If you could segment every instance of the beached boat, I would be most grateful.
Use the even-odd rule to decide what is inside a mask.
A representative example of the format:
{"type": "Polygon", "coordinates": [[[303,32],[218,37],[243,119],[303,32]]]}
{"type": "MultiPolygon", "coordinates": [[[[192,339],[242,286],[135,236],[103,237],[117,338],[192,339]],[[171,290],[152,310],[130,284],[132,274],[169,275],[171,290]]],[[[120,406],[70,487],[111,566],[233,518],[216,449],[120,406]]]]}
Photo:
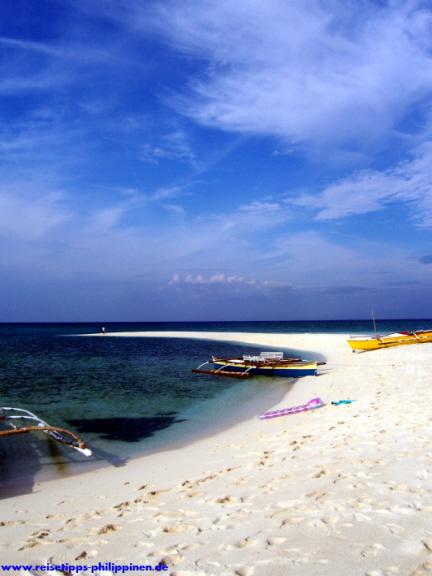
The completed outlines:
{"type": "Polygon", "coordinates": [[[297,357],[292,357],[284,358],[283,352],[261,352],[259,356],[244,355],[240,358],[223,358],[213,356],[210,361],[203,363],[197,369],[191,370],[195,373],[206,374],[239,378],[249,378],[256,375],[265,376],[276,376],[297,378],[305,376],[316,375],[318,364],[324,364],[313,361],[307,361],[297,357]]]}
{"type": "Polygon", "coordinates": [[[31,412],[23,409],[10,407],[0,407],[0,424],[4,425],[0,432],[0,437],[33,432],[43,432],[56,441],[68,446],[84,455],[88,457],[92,455],[92,451],[86,445],[81,438],[69,430],[52,426],[47,423],[31,412]]]}
{"type": "Polygon", "coordinates": [[[432,330],[420,330],[418,331],[408,331],[398,332],[386,335],[358,336],[349,336],[348,343],[353,351],[367,351],[396,346],[423,343],[432,342],[432,330]]]}

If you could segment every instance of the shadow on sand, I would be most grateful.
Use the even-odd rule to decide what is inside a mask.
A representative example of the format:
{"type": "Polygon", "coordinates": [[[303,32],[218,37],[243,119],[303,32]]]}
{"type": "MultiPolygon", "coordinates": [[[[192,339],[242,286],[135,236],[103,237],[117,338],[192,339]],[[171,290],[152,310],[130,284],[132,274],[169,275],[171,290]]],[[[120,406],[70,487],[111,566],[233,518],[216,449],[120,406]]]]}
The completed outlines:
{"type": "Polygon", "coordinates": [[[0,499],[33,492],[35,488],[35,483],[47,479],[68,477],[84,471],[98,467],[107,463],[116,467],[123,466],[127,463],[127,459],[90,445],[93,455],[87,459],[72,449],[62,446],[50,438],[33,434],[24,434],[19,437],[8,438],[0,444],[0,499]]]}
{"type": "Polygon", "coordinates": [[[3,498],[33,492],[36,477],[44,467],[58,477],[67,476],[74,460],[65,457],[64,450],[52,440],[29,433],[14,437],[3,439],[0,445],[0,456],[1,460],[0,473],[0,497],[3,498]]]}

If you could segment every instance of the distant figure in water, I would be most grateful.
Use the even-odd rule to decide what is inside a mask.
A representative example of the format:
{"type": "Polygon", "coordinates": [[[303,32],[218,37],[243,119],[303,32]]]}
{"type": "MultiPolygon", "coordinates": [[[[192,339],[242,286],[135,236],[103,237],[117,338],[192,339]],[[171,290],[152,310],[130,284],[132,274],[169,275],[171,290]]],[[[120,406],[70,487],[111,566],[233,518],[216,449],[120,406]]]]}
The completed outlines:
{"type": "Polygon", "coordinates": [[[105,325],[104,327],[103,325],[101,330],[103,335],[105,335],[106,331],[105,325]]]}

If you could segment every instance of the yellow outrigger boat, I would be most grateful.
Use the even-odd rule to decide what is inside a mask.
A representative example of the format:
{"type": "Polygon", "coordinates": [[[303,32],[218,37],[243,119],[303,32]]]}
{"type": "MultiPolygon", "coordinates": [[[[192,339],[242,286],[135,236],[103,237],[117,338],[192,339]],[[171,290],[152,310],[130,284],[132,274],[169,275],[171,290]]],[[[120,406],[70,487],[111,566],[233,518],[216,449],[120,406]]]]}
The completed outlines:
{"type": "Polygon", "coordinates": [[[367,351],[396,346],[432,342],[432,330],[420,330],[416,331],[406,331],[394,333],[382,336],[378,335],[368,336],[350,336],[348,340],[348,345],[352,348],[353,352],[358,351],[367,351]]]}

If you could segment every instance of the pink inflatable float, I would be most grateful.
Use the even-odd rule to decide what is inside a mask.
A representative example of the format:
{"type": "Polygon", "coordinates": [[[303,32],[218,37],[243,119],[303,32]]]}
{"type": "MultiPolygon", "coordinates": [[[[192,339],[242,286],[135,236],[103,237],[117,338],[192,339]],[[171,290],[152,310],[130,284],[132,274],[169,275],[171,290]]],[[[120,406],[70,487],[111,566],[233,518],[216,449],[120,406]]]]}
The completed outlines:
{"type": "Polygon", "coordinates": [[[302,412],[318,408],[325,406],[325,403],[318,397],[309,400],[306,404],[282,409],[274,411],[270,411],[263,414],[259,416],[259,419],[268,419],[302,412]]]}

